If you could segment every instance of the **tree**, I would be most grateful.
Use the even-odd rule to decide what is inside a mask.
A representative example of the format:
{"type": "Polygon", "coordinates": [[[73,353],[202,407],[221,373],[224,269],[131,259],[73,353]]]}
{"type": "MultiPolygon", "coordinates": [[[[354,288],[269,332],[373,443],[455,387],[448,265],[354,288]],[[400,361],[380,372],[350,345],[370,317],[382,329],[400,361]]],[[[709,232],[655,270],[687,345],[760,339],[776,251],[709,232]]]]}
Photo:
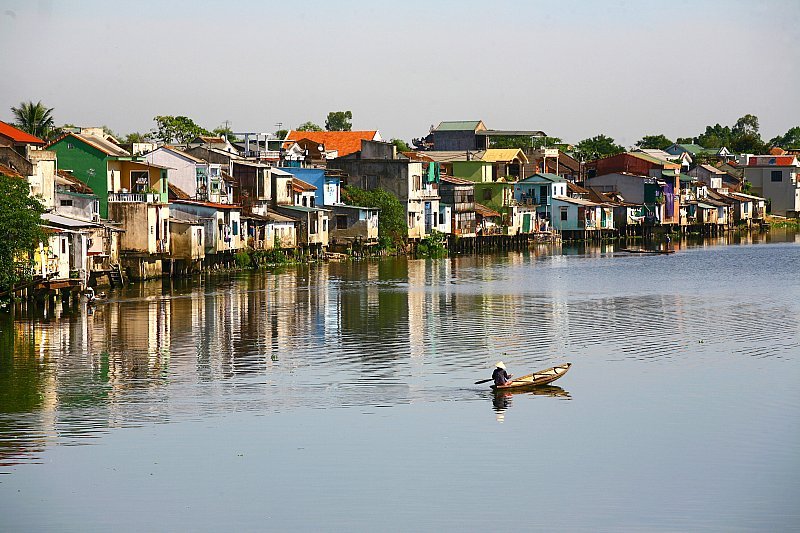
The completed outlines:
{"type": "Polygon", "coordinates": [[[170,143],[174,142],[181,143],[187,143],[196,137],[202,135],[210,135],[209,131],[196,124],[192,119],[184,116],[155,116],[154,120],[157,126],[157,130],[152,134],[156,139],[164,143],[170,143]]]}
{"type": "Polygon", "coordinates": [[[646,135],[640,140],[636,142],[636,147],[643,149],[659,149],[663,150],[674,143],[662,133],[657,135],[646,135]]]}
{"type": "Polygon", "coordinates": [[[350,121],[352,118],[352,111],[345,111],[329,112],[325,124],[325,129],[328,131],[351,131],[352,125],[350,121]]]}
{"type": "Polygon", "coordinates": [[[542,137],[520,136],[496,136],[491,139],[491,148],[516,148],[520,149],[533,148],[537,148],[556,145],[562,143],[562,139],[555,137],[542,137]]]}
{"type": "Polygon", "coordinates": [[[230,142],[236,141],[236,137],[232,129],[226,124],[225,126],[220,126],[211,131],[212,133],[220,137],[224,137],[230,142]]]}
{"type": "Polygon", "coordinates": [[[583,159],[593,159],[606,157],[618,154],[625,151],[624,147],[615,144],[614,139],[601,134],[594,137],[585,139],[579,142],[576,146],[576,153],[583,159]]]}
{"type": "Polygon", "coordinates": [[[128,134],[124,139],[124,143],[127,144],[147,142],[150,141],[150,133],[144,133],[144,134],[137,132],[133,132],[128,134]]]}
{"type": "Polygon", "coordinates": [[[275,132],[275,137],[279,139],[285,139],[289,132],[288,130],[284,129],[280,129],[275,132]]]}
{"type": "Polygon", "coordinates": [[[54,126],[54,120],[52,116],[53,108],[48,108],[40,101],[35,104],[32,101],[20,103],[20,107],[10,107],[15,119],[15,126],[28,133],[41,139],[47,139],[52,133],[54,126]]]}
{"type": "Polygon", "coordinates": [[[733,135],[754,135],[759,133],[759,121],[757,117],[751,114],[747,114],[738,119],[732,129],[733,135]]]}
{"type": "Polygon", "coordinates": [[[790,148],[800,148],[800,126],[796,126],[789,129],[784,136],[779,135],[770,140],[768,144],[771,147],[780,147],[785,149],[790,148]]]}
{"type": "Polygon", "coordinates": [[[680,137],[676,139],[676,143],[679,144],[694,144],[695,140],[693,137],[680,137]]]}
{"type": "Polygon", "coordinates": [[[26,180],[16,177],[11,177],[0,173],[0,204],[3,208],[0,212],[0,294],[10,289],[26,277],[21,267],[29,266],[30,262],[29,258],[40,242],[46,241],[46,237],[40,225],[40,216],[44,211],[44,207],[38,199],[30,196],[30,187],[26,180]]]}
{"type": "Polygon", "coordinates": [[[405,243],[408,233],[408,228],[406,218],[406,210],[397,197],[382,189],[377,189],[369,191],[352,186],[344,186],[342,190],[342,199],[346,204],[380,209],[379,220],[379,240],[382,248],[388,248],[405,243]]]}
{"type": "Polygon", "coordinates": [[[389,141],[396,146],[398,152],[405,152],[412,151],[411,147],[407,144],[404,140],[396,138],[394,138],[389,141]]]}
{"type": "Polygon", "coordinates": [[[297,131],[313,131],[315,132],[320,131],[324,130],[318,125],[310,121],[307,121],[297,127],[297,131]]]}

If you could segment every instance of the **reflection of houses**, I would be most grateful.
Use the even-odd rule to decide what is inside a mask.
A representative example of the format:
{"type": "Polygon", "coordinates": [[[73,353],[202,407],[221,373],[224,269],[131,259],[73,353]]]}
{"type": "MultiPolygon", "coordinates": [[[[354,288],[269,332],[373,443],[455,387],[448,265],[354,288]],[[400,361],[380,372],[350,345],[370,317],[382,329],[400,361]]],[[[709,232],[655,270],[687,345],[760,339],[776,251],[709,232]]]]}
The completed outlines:
{"type": "Polygon", "coordinates": [[[387,143],[364,143],[364,147],[369,146],[369,154],[373,157],[367,159],[359,152],[329,161],[329,168],[338,169],[347,174],[348,184],[367,190],[383,189],[397,197],[406,208],[409,239],[421,239],[438,229],[439,215],[439,178],[438,165],[411,160],[397,155],[394,145],[387,143]]]}

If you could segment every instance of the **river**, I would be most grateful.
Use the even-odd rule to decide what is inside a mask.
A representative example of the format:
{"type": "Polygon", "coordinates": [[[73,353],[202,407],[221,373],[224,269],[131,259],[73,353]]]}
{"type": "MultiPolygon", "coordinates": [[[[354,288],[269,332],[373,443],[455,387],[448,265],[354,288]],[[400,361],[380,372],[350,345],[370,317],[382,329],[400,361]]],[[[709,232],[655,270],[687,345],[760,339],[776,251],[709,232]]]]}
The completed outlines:
{"type": "Polygon", "coordinates": [[[786,531],[800,528],[800,275],[800,235],[777,233],[676,245],[676,254],[658,256],[617,254],[612,245],[552,248],[435,260],[394,259],[293,266],[263,272],[204,275],[190,280],[146,282],[111,292],[91,314],[83,306],[46,316],[40,313],[0,315],[0,529],[5,531],[280,530],[315,531],[465,531],[510,528],[537,531],[786,531]],[[518,376],[570,360],[571,372],[548,388],[501,398],[473,382],[487,378],[499,358],[518,376]]]}

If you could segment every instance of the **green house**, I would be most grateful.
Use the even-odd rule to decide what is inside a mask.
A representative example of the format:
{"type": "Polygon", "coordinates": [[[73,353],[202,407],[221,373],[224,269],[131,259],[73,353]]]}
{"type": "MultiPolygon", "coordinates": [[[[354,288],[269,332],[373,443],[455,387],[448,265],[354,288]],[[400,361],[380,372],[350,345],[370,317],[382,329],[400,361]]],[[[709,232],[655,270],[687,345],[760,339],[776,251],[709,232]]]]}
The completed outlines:
{"type": "Polygon", "coordinates": [[[50,144],[47,148],[57,153],[59,169],[70,170],[74,176],[89,186],[99,199],[101,217],[108,218],[108,207],[109,195],[126,195],[127,201],[141,201],[153,203],[168,203],[168,168],[149,163],[132,155],[117,145],[99,136],[79,133],[68,133],[50,144]]]}

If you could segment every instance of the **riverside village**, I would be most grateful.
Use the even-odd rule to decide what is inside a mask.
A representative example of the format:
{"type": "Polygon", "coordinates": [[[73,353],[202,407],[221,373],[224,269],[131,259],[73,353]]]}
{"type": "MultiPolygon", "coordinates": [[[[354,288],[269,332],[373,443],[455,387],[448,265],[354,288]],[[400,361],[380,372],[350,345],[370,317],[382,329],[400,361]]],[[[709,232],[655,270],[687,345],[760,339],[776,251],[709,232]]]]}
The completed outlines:
{"type": "MultiPolygon", "coordinates": [[[[510,249],[560,241],[634,239],[638,251],[667,251],[671,237],[768,230],[770,221],[796,218],[800,210],[800,148],[789,143],[764,143],[754,154],[727,146],[703,147],[695,137],[672,142],[662,136],[647,137],[627,150],[603,135],[572,145],[539,130],[495,130],[480,120],[443,120],[409,144],[397,139],[384,139],[378,129],[352,130],[350,111],[330,113],[325,129],[308,122],[297,129],[273,132],[232,130],[228,127],[209,132],[185,117],[156,117],[157,130],[120,139],[106,127],[63,127],[37,131],[21,122],[0,122],[0,172],[4,181],[24,186],[36,212],[41,236],[36,245],[14,252],[15,276],[0,296],[48,303],[77,297],[90,287],[117,286],[132,280],[188,275],[208,269],[256,267],[275,262],[341,259],[403,253],[422,256],[510,249]]],[[[727,132],[750,128],[757,133],[757,118],[748,115],[727,132]]]]}

